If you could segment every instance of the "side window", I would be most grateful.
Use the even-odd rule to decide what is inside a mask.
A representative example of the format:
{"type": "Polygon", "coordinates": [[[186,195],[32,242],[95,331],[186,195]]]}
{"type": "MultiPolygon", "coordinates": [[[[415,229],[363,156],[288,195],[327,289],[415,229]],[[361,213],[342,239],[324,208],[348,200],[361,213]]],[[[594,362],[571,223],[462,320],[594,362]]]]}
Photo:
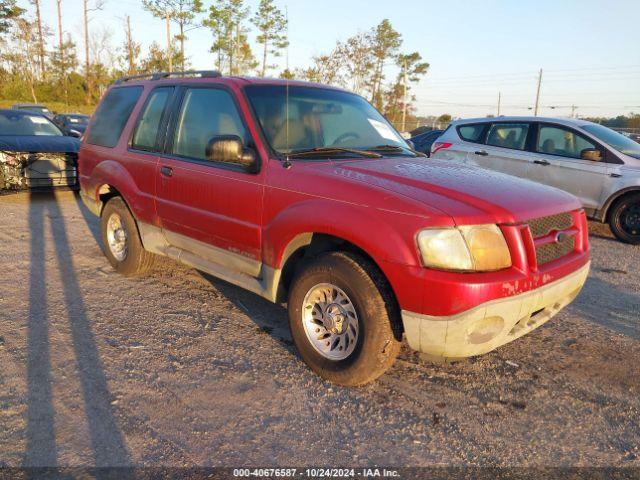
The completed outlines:
{"type": "Polygon", "coordinates": [[[248,136],[236,106],[230,94],[226,90],[209,88],[192,88],[186,90],[176,125],[173,146],[173,151],[175,155],[202,160],[208,160],[206,152],[209,142],[215,137],[229,135],[236,135],[247,145],[248,136]]]}
{"type": "Polygon", "coordinates": [[[466,141],[476,143],[481,143],[482,141],[483,134],[487,127],[487,124],[475,124],[471,125],[463,125],[458,127],[458,132],[461,138],[466,141]]]}
{"type": "Polygon", "coordinates": [[[502,123],[497,123],[492,125],[488,133],[486,144],[499,147],[520,150],[525,150],[526,140],[529,128],[529,124],[524,123],[520,124],[502,123]]]}
{"type": "Polygon", "coordinates": [[[536,148],[537,152],[541,153],[578,159],[582,158],[582,151],[586,149],[597,149],[596,145],[572,130],[560,126],[540,125],[536,148]]]}
{"type": "Polygon", "coordinates": [[[156,150],[156,141],[160,124],[165,107],[173,91],[173,87],[163,87],[152,90],[140,115],[132,138],[131,147],[139,150],[152,151],[156,150]]]}
{"type": "Polygon", "coordinates": [[[87,138],[87,143],[112,148],[117,144],[121,134],[144,88],[138,85],[137,87],[122,87],[112,89],[103,100],[94,115],[93,123],[87,138]]]}

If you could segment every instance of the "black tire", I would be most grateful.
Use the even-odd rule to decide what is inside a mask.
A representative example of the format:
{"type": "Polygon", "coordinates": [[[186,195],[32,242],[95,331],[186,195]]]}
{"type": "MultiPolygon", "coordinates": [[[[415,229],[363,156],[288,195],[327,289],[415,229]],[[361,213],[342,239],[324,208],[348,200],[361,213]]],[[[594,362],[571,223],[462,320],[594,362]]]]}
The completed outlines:
{"type": "Polygon", "coordinates": [[[394,362],[399,351],[401,335],[399,331],[399,308],[388,283],[376,266],[362,256],[345,252],[331,252],[318,257],[302,267],[296,274],[291,284],[288,303],[289,323],[293,340],[302,358],[315,373],[333,383],[348,386],[360,386],[375,380],[389,369],[394,362]],[[303,323],[303,303],[308,292],[321,283],[330,283],[344,291],[351,301],[356,312],[359,331],[355,348],[348,357],[338,360],[332,360],[321,354],[313,345],[307,336],[303,323]]]}
{"type": "Polygon", "coordinates": [[[155,259],[155,255],[145,250],[141,242],[136,222],[127,206],[121,197],[112,197],[103,208],[100,220],[103,249],[105,255],[115,270],[119,273],[126,276],[135,276],[143,274],[151,268],[155,259]],[[109,245],[107,229],[108,222],[112,215],[117,215],[121,220],[122,225],[126,231],[126,255],[121,259],[116,258],[109,245]]]}
{"type": "Polygon", "coordinates": [[[609,216],[609,225],[612,232],[618,239],[626,243],[640,245],[640,193],[633,193],[624,196],[615,202],[611,209],[609,216]]]}

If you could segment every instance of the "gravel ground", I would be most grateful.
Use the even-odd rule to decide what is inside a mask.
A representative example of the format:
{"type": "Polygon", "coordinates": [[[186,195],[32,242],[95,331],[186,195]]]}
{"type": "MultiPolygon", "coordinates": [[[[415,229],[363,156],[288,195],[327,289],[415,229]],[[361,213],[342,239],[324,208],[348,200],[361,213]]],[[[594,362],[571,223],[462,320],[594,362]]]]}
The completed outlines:
{"type": "Polygon", "coordinates": [[[0,198],[0,465],[112,466],[117,465],[172,466],[370,466],[485,465],[502,466],[640,466],[640,348],[640,248],[617,243],[603,225],[592,224],[593,269],[585,289],[572,305],[540,329],[485,356],[444,366],[428,362],[404,346],[396,365],[376,383],[357,390],[333,386],[312,374],[295,353],[287,328],[285,310],[238,288],[164,259],[149,277],[128,280],[112,272],[96,241],[98,223],[71,192],[55,196],[19,194],[0,198]]]}

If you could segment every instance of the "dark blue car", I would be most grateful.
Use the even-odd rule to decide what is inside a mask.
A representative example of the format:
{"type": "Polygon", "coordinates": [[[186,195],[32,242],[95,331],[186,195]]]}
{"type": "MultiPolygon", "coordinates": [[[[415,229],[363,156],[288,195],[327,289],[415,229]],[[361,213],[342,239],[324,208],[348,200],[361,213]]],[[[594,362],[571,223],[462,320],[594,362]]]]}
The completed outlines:
{"type": "Polygon", "coordinates": [[[53,119],[53,121],[66,135],[79,136],[83,135],[88,125],[90,118],[90,116],[82,114],[73,113],[71,114],[57,114],[53,119]]]}
{"type": "Polygon", "coordinates": [[[428,156],[430,155],[431,146],[444,131],[445,130],[432,130],[415,136],[410,139],[413,143],[417,151],[424,153],[428,156]]]}
{"type": "Polygon", "coordinates": [[[77,138],[66,135],[44,115],[27,111],[13,110],[0,110],[0,190],[39,189],[47,189],[58,187],[78,188],[77,167],[77,154],[80,142],[77,138]]]}

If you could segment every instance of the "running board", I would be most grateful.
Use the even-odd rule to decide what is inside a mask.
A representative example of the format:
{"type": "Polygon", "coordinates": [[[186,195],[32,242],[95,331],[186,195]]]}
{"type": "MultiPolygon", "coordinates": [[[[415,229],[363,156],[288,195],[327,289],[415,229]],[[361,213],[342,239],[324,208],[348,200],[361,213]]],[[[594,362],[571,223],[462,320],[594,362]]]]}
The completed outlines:
{"type": "MultiPolygon", "coordinates": [[[[233,265],[238,255],[230,252],[222,254],[223,250],[210,246],[203,247],[204,243],[193,240],[195,251],[202,252],[206,247],[208,259],[184,248],[178,247],[169,243],[163,229],[141,222],[137,222],[144,248],[150,252],[171,258],[183,264],[212,275],[227,282],[252,292],[272,302],[276,302],[277,289],[281,273],[281,269],[274,269],[263,264],[259,264],[259,275],[255,277],[226,265],[233,265]],[[216,262],[211,258],[220,258],[221,262],[216,262]]],[[[177,235],[171,232],[171,236],[177,235]]]]}

